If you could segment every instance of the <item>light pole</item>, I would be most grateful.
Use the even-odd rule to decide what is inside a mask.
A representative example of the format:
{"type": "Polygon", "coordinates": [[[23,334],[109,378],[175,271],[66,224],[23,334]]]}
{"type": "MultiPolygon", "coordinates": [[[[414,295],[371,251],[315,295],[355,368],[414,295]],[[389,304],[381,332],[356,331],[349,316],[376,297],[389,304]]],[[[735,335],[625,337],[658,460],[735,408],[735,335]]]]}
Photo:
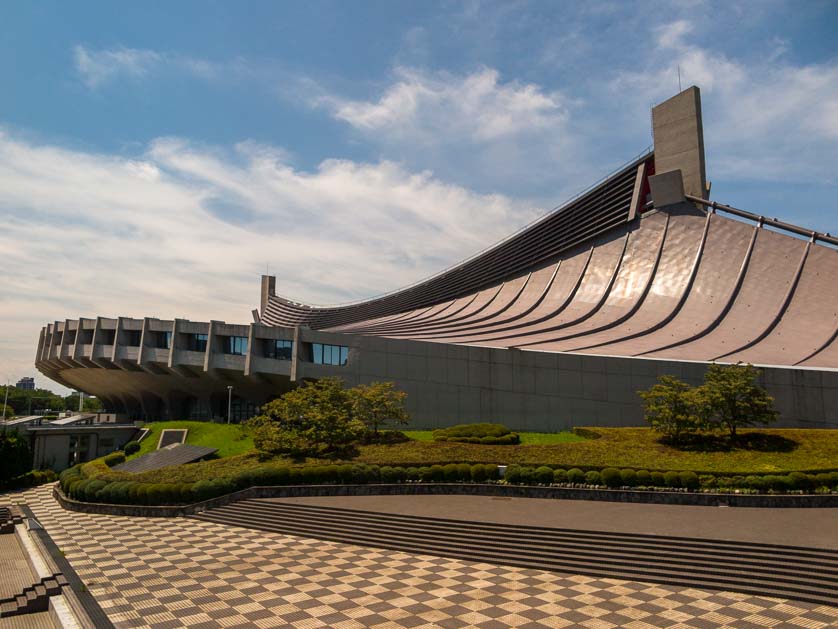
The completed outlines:
{"type": "Polygon", "coordinates": [[[233,385],[227,385],[228,395],[228,402],[227,423],[230,424],[231,420],[231,404],[233,385]]]}
{"type": "Polygon", "coordinates": [[[8,395],[10,386],[10,381],[7,382],[5,389],[5,395],[3,411],[2,419],[4,424],[4,429],[5,431],[6,415],[6,411],[8,399],[8,395]]]}

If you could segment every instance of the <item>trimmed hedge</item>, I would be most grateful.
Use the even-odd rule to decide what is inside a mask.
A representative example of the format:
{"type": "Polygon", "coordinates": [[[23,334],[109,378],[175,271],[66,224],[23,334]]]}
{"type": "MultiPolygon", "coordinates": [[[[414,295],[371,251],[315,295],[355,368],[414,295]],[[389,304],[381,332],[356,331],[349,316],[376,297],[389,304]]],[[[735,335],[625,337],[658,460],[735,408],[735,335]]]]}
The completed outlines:
{"type": "Polygon", "coordinates": [[[520,436],[501,424],[481,423],[463,424],[441,429],[433,430],[433,441],[467,443],[487,445],[516,445],[520,443],[520,436]]]}
{"type": "Polygon", "coordinates": [[[129,456],[139,451],[141,447],[140,443],[137,441],[129,441],[124,446],[123,450],[126,456],[129,456]]]}
{"type": "MultiPolygon", "coordinates": [[[[453,464],[413,467],[339,464],[295,466],[269,464],[244,470],[231,477],[187,483],[155,483],[134,481],[131,474],[110,472],[104,461],[98,460],[65,470],[59,477],[62,490],[71,498],[84,501],[120,504],[157,505],[185,504],[209,499],[253,486],[427,482],[483,482],[499,480],[499,470],[495,464],[453,464]],[[109,482],[99,477],[108,472],[109,482]]],[[[793,473],[785,475],[718,477],[711,475],[699,476],[690,471],[650,472],[646,470],[607,468],[600,470],[590,470],[510,465],[506,470],[504,481],[510,484],[560,484],[657,489],[742,489],[750,491],[838,491],[838,472],[814,474],[793,473]]],[[[54,474],[48,471],[40,474],[54,474]]]]}
{"type": "Polygon", "coordinates": [[[113,467],[122,463],[125,462],[126,458],[125,454],[121,452],[114,452],[107,455],[103,458],[104,463],[109,467],[113,467]]]}
{"type": "Polygon", "coordinates": [[[9,490],[36,486],[48,483],[54,482],[58,479],[58,475],[51,469],[33,470],[19,476],[10,479],[4,483],[0,484],[0,489],[9,490]]]}

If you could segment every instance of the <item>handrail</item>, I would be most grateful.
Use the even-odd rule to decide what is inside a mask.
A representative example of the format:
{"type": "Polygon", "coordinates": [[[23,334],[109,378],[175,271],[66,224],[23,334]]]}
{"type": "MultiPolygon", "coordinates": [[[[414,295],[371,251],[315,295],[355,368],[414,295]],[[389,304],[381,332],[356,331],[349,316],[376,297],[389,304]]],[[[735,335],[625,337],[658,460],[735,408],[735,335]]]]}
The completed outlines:
{"type": "Polygon", "coordinates": [[[828,233],[823,233],[807,229],[788,223],[779,220],[775,218],[768,218],[743,210],[691,195],[685,193],[685,198],[690,201],[695,203],[699,203],[712,208],[714,210],[718,210],[757,222],[761,225],[766,225],[794,233],[809,238],[814,242],[821,241],[834,245],[838,245],[838,237],[835,237],[828,233]]]}
{"type": "Polygon", "coordinates": [[[292,305],[304,308],[319,309],[328,309],[341,308],[379,300],[410,289],[442,276],[451,271],[466,264],[511,240],[553,215],[561,211],[632,164],[636,164],[653,153],[653,146],[649,145],[634,157],[612,170],[596,181],[521,227],[511,234],[492,244],[487,246],[468,257],[445,268],[438,272],[407,285],[375,296],[337,304],[323,305],[299,302],[280,295],[273,295],[292,305]]]}

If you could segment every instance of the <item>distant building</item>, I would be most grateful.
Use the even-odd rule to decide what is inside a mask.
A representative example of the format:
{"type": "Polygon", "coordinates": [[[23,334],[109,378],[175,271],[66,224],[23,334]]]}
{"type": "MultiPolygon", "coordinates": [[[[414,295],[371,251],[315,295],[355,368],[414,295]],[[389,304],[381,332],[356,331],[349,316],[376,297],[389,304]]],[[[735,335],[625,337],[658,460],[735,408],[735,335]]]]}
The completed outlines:
{"type": "Polygon", "coordinates": [[[35,390],[35,381],[33,377],[24,377],[19,380],[15,386],[19,389],[28,390],[35,390]]]}

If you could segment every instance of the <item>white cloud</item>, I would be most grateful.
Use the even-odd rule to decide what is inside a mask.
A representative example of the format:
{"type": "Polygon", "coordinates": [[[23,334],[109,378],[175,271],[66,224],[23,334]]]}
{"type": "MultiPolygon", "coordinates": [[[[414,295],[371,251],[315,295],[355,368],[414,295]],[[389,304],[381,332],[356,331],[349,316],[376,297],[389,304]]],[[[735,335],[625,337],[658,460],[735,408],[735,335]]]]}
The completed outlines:
{"type": "Polygon", "coordinates": [[[162,61],[162,56],[155,51],[126,48],[94,51],[78,44],[73,50],[75,65],[83,81],[89,88],[94,89],[106,82],[120,76],[139,78],[147,75],[151,68],[162,61]]]}
{"type": "Polygon", "coordinates": [[[429,74],[413,68],[399,67],[396,71],[396,80],[377,101],[343,99],[336,96],[322,96],[317,103],[329,107],[335,118],[343,120],[361,131],[409,136],[427,141],[442,141],[464,137],[476,142],[487,142],[523,133],[531,133],[563,124],[567,118],[567,104],[559,92],[546,92],[538,85],[513,82],[501,83],[498,71],[487,67],[466,76],[457,76],[446,73],[429,74]]]}
{"type": "Polygon", "coordinates": [[[32,373],[32,357],[41,324],[81,316],[152,316],[248,322],[250,309],[258,305],[258,278],[268,262],[282,293],[303,300],[326,303],[370,296],[418,280],[488,245],[534,217],[535,211],[501,195],[479,195],[459,186],[443,183],[428,172],[410,172],[394,162],[363,163],[329,159],[310,172],[291,167],[283,150],[246,141],[229,150],[199,146],[178,138],[155,139],[144,154],[132,159],[34,144],[0,132],[0,243],[4,272],[0,277],[0,355],[6,370],[19,375],[32,373]]]}
{"type": "Polygon", "coordinates": [[[626,114],[635,119],[653,101],[660,102],[677,92],[677,73],[679,67],[684,87],[695,84],[702,88],[705,142],[711,178],[808,182],[838,182],[835,166],[838,159],[838,61],[797,65],[783,59],[783,43],[774,41],[765,56],[749,62],[731,57],[717,50],[690,43],[685,39],[691,30],[685,21],[677,21],[657,29],[659,47],[651,56],[645,70],[621,72],[610,85],[613,94],[634,99],[634,106],[627,109],[626,114]]]}

